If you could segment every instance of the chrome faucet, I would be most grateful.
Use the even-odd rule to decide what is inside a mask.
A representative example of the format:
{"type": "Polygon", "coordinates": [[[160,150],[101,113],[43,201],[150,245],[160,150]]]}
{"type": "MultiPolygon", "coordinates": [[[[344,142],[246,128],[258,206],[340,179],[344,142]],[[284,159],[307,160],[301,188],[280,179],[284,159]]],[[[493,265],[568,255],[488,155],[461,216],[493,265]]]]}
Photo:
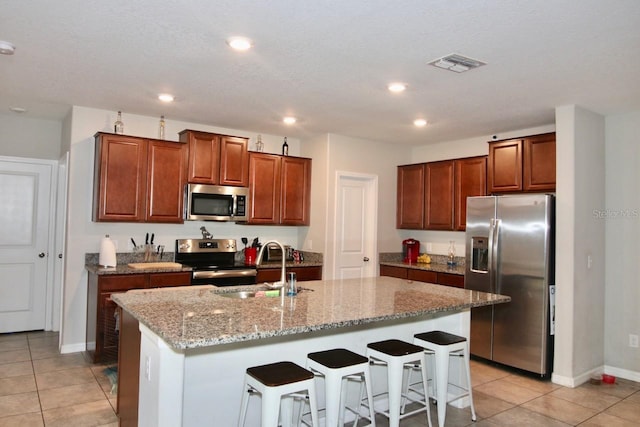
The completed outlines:
{"type": "Polygon", "coordinates": [[[274,283],[274,285],[280,285],[285,286],[286,282],[286,270],[285,266],[286,258],[285,254],[286,254],[284,247],[281,243],[275,240],[271,240],[264,243],[263,244],[257,256],[256,261],[256,266],[258,266],[262,263],[263,254],[267,247],[269,243],[274,243],[278,245],[281,249],[282,253],[281,278],[279,282],[274,283]]]}

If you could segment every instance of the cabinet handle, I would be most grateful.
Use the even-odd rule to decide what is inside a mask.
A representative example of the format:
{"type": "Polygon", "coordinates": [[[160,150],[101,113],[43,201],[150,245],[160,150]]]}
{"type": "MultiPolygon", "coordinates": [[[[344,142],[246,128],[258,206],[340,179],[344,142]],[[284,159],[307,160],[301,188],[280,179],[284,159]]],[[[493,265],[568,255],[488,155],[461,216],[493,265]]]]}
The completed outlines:
{"type": "Polygon", "coordinates": [[[42,252],[38,254],[38,257],[43,258],[45,257],[45,253],[43,252],[42,252]]]}
{"type": "Polygon", "coordinates": [[[364,262],[368,262],[370,259],[368,257],[364,257],[363,260],[364,262]]]}

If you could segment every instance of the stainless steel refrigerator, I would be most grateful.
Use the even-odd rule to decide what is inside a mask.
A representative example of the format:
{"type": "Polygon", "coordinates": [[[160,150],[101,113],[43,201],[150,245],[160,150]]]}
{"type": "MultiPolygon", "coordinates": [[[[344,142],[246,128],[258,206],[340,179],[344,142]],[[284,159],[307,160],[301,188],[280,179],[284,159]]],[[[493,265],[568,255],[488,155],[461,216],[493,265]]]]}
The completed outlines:
{"type": "Polygon", "coordinates": [[[470,197],[467,200],[465,288],[511,296],[511,302],[492,306],[471,309],[470,353],[480,357],[545,376],[551,374],[553,346],[555,294],[554,241],[555,243],[554,218],[555,209],[554,196],[541,194],[470,197]]]}

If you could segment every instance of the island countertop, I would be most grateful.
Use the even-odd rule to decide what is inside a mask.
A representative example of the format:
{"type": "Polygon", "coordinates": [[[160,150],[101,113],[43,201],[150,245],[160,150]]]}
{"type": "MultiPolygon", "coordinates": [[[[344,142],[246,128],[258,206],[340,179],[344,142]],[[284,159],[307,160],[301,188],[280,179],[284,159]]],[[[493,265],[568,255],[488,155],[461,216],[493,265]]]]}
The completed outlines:
{"type": "Polygon", "coordinates": [[[240,291],[248,288],[178,288],[141,291],[113,294],[111,299],[175,349],[191,349],[315,331],[439,313],[460,311],[469,308],[508,302],[510,297],[388,277],[373,277],[361,279],[329,280],[304,282],[304,289],[295,297],[259,297],[243,299],[224,297],[223,293],[240,291]]]}

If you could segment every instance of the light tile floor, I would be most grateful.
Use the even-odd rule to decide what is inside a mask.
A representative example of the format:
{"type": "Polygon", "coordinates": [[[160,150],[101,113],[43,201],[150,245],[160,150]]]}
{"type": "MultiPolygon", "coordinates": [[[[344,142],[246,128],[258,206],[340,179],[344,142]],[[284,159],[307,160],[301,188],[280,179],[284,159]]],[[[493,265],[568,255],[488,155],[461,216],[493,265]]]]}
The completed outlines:
{"type": "MultiPolygon", "coordinates": [[[[116,397],[111,391],[111,385],[104,373],[105,365],[90,364],[81,353],[62,355],[58,352],[58,334],[50,332],[31,332],[16,334],[0,334],[0,427],[19,426],[101,426],[114,427],[118,425],[115,413],[116,397]]],[[[478,419],[476,423],[471,422],[469,409],[447,408],[446,427],[542,426],[627,427],[640,425],[640,383],[618,379],[616,385],[598,385],[586,384],[573,389],[560,386],[483,362],[472,361],[472,378],[475,404],[478,419]]],[[[428,424],[423,413],[401,421],[401,427],[423,427],[428,424]]],[[[388,426],[385,417],[376,416],[377,424],[382,427],[388,426]]],[[[432,423],[437,426],[436,409],[432,406],[432,423]]]]}

